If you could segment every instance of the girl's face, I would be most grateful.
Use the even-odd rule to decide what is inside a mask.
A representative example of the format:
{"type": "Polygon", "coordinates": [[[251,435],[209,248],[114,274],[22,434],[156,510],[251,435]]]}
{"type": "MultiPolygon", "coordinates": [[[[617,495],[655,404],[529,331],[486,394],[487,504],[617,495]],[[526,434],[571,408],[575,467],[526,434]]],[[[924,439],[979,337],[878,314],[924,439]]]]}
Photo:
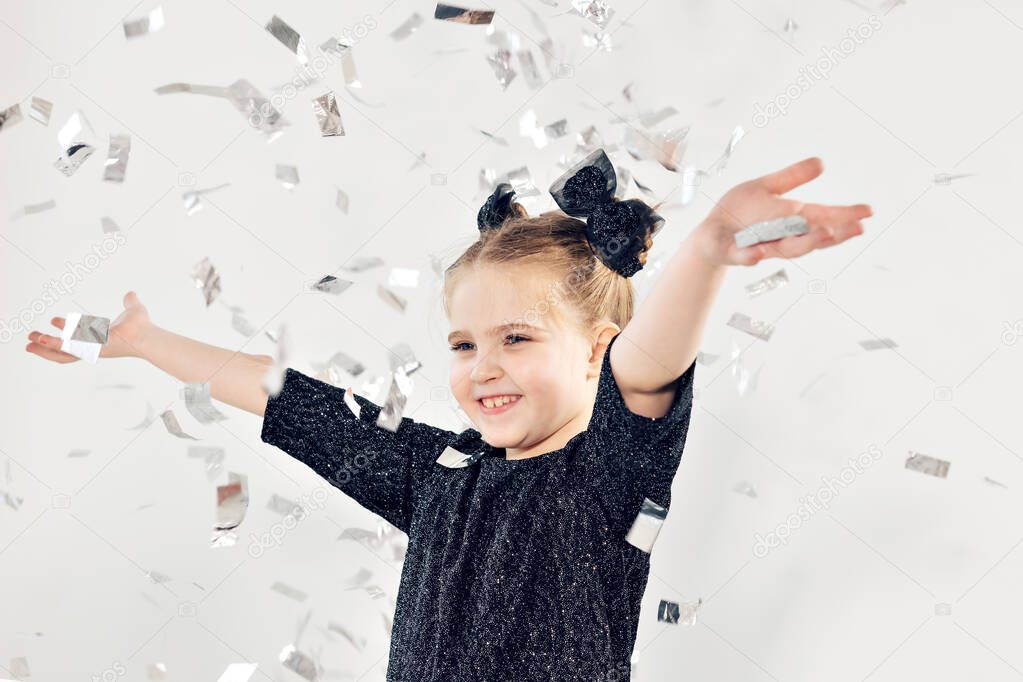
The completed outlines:
{"type": "Polygon", "coordinates": [[[452,294],[449,304],[451,331],[449,338],[452,357],[450,380],[453,395],[489,445],[506,449],[508,458],[541,454],[560,449],[570,438],[588,427],[602,357],[592,362],[592,344],[573,324],[575,319],[562,300],[544,295],[552,285],[549,275],[526,270],[483,266],[463,273],[452,294]],[[514,402],[488,408],[479,398],[509,395],[514,402]],[[555,315],[550,308],[560,306],[555,315]]]}

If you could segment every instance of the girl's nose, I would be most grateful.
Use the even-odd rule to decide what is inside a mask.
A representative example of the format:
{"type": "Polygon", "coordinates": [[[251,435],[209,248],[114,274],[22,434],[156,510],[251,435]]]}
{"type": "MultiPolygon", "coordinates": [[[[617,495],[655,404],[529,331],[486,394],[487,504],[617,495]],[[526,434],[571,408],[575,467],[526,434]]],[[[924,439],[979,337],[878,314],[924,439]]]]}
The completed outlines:
{"type": "Polygon", "coordinates": [[[470,372],[470,378],[475,382],[482,383],[492,378],[499,377],[503,374],[495,358],[489,357],[491,354],[483,354],[470,372]]]}

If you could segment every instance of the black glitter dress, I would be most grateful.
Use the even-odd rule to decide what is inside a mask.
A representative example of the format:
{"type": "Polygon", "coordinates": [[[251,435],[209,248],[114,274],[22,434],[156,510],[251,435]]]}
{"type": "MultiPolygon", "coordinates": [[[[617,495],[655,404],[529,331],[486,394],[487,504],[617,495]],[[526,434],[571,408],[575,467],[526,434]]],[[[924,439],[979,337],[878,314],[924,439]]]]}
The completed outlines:
{"type": "Polygon", "coordinates": [[[690,421],[695,361],[681,377],[673,403],[667,415],[653,419],[629,412],[611,372],[609,347],[604,357],[593,414],[587,430],[573,437],[564,448],[528,459],[505,460],[505,449],[489,446],[475,429],[454,433],[405,418],[395,433],[374,425],[381,407],[354,393],[361,414],[358,418],[344,401],[344,390],[288,368],[281,392],[267,402],[261,438],[300,460],[349,496],[409,535],[409,542],[397,596],[387,675],[388,682],[445,682],[554,681],[621,682],[630,679],[630,657],[636,637],[641,601],[649,573],[649,555],[624,540],[645,497],[668,508],[672,481],[680,461],[690,421]],[[449,468],[435,462],[447,446],[483,457],[465,468],[449,468]]]}

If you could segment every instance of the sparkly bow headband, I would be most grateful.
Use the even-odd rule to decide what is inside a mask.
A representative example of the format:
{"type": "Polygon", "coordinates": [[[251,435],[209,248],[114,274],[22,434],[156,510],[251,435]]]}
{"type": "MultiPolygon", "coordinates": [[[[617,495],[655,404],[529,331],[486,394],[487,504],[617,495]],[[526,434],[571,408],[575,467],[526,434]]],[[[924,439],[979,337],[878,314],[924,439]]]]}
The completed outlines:
{"type": "MultiPolygon", "coordinates": [[[[646,250],[648,238],[664,225],[664,220],[642,201],[634,199],[622,201],[616,200],[617,178],[612,164],[602,149],[597,149],[568,170],[551,185],[550,192],[558,206],[568,215],[586,220],[586,237],[598,258],[606,265],[625,277],[631,277],[645,265],[638,257],[646,250]]],[[[481,232],[499,227],[512,209],[514,191],[509,183],[500,183],[479,211],[477,223],[481,232]]]]}

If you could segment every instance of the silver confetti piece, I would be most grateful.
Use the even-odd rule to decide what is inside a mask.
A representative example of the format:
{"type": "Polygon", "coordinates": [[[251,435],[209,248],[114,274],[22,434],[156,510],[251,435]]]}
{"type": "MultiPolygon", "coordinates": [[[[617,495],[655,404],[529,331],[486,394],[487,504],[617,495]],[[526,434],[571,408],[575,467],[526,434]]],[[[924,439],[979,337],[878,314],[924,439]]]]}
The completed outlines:
{"type": "Polygon", "coordinates": [[[131,139],[129,135],[125,134],[114,134],[110,136],[110,141],[108,155],[104,169],[104,180],[114,182],[123,182],[131,146],[131,139]]]}
{"type": "Polygon", "coordinates": [[[495,13],[493,10],[477,10],[469,9],[438,3],[435,9],[434,18],[455,23],[471,24],[475,25],[482,24],[491,24],[495,13]]]}
{"type": "Polygon", "coordinates": [[[110,320],[109,318],[86,315],[82,314],[75,328],[70,339],[74,340],[100,344],[106,343],[108,339],[110,320]]]}
{"type": "Polygon", "coordinates": [[[13,478],[11,468],[11,460],[8,458],[5,463],[5,473],[4,480],[3,497],[5,504],[13,510],[17,511],[23,503],[24,498],[16,495],[13,491],[13,478]]]}
{"type": "Polygon", "coordinates": [[[193,267],[192,278],[196,287],[202,290],[207,307],[218,297],[221,291],[220,277],[215,268],[210,261],[208,257],[205,257],[193,267]]]}
{"type": "MultiPolygon", "coordinates": [[[[98,360],[102,342],[89,340],[90,335],[102,333],[103,342],[106,342],[106,333],[101,326],[95,328],[90,320],[107,318],[95,318],[76,312],[70,312],[65,317],[65,324],[61,334],[62,343],[61,350],[80,358],[94,365],[98,360]],[[81,332],[77,331],[82,318],[86,318],[86,326],[81,332]],[[80,338],[74,338],[74,334],[80,334],[80,338]]],[[[106,323],[109,328],[109,320],[107,319],[106,323]]]]}
{"type": "Polygon", "coordinates": [[[698,351],[697,356],[697,361],[704,366],[708,366],[712,365],[716,363],[720,356],[715,354],[707,353],[702,351],[698,351]]]}
{"type": "Polygon", "coordinates": [[[678,603],[668,601],[664,600],[660,600],[658,608],[658,613],[657,617],[659,622],[665,622],[671,624],[677,624],[679,619],[679,607],[678,603]]]}
{"type": "Polygon", "coordinates": [[[294,166],[278,163],[276,166],[276,178],[286,189],[291,190],[299,183],[298,169],[294,166]]]}
{"type": "Polygon", "coordinates": [[[182,194],[185,211],[187,216],[191,216],[203,208],[203,204],[201,200],[201,196],[229,186],[231,183],[224,183],[210,188],[187,191],[182,194]]]}
{"type": "Polygon", "coordinates": [[[347,627],[335,621],[328,621],[327,627],[328,631],[335,632],[343,637],[358,651],[363,651],[368,641],[365,636],[356,637],[347,627]]]}
{"type": "Polygon", "coordinates": [[[211,547],[224,547],[233,546],[237,540],[237,534],[233,531],[244,521],[249,501],[246,475],[228,471],[228,484],[216,487],[216,510],[211,539],[211,547]]]}
{"type": "Polygon", "coordinates": [[[472,454],[465,454],[449,446],[448,445],[436,460],[437,463],[449,468],[464,468],[473,464],[481,458],[483,454],[482,450],[472,454]]]}
{"type": "Polygon", "coordinates": [[[679,604],[679,613],[678,624],[686,626],[695,626],[697,622],[699,610],[702,605],[702,598],[696,602],[684,603],[679,604]]]}
{"type": "Polygon", "coordinates": [[[249,682],[249,681],[259,665],[254,663],[233,663],[228,665],[224,672],[218,679],[217,682],[249,682]]]}
{"type": "Polygon", "coordinates": [[[6,109],[0,110],[0,131],[8,129],[22,120],[22,115],[20,105],[16,103],[6,109]]]}
{"type": "Polygon", "coordinates": [[[289,598],[299,602],[304,602],[307,597],[306,593],[298,589],[277,580],[271,587],[271,589],[289,598]]]}
{"type": "Polygon", "coordinates": [[[342,73],[345,83],[348,88],[362,88],[362,84],[358,77],[356,66],[354,60],[352,49],[350,47],[343,50],[341,54],[341,61],[342,73]]]}
{"type": "Polygon", "coordinates": [[[189,458],[197,458],[202,459],[205,465],[205,471],[208,479],[212,480],[220,474],[226,454],[225,450],[222,446],[190,445],[187,452],[189,458]]]}
{"type": "Polygon", "coordinates": [[[409,18],[390,33],[390,37],[395,40],[402,40],[408,37],[417,30],[422,23],[422,17],[417,13],[413,13],[409,18]]]}
{"type": "Polygon", "coordinates": [[[30,215],[54,209],[56,206],[55,200],[51,199],[44,202],[26,205],[22,207],[20,211],[15,214],[15,217],[22,215],[30,215]]]}
{"type": "Polygon", "coordinates": [[[357,376],[365,371],[365,365],[344,353],[339,351],[332,355],[330,359],[325,363],[312,362],[313,367],[318,371],[327,373],[333,380],[329,382],[338,385],[341,379],[340,371],[343,371],[352,376],[357,376]]]}
{"type": "Polygon", "coordinates": [[[187,382],[183,388],[183,395],[188,412],[202,424],[208,424],[228,419],[211,403],[210,386],[208,382],[187,382]]]}
{"type": "Polygon", "coordinates": [[[1005,489],[1008,489],[1008,486],[987,476],[983,476],[983,481],[988,484],[993,486],[998,487],[1005,489]]]}
{"type": "Polygon", "coordinates": [[[312,290],[338,295],[354,284],[354,281],[339,279],[331,275],[326,275],[311,286],[312,290]]]}
{"type": "Polygon", "coordinates": [[[404,372],[400,368],[390,373],[391,379],[385,400],[378,414],[375,425],[392,432],[396,432],[401,423],[404,409],[411,389],[410,382],[404,372]]]}
{"type": "Polygon", "coordinates": [[[153,570],[149,570],[146,574],[146,578],[150,580],[153,584],[160,584],[165,583],[170,581],[172,579],[170,577],[157,571],[153,570]]]}
{"type": "Polygon", "coordinates": [[[873,339],[868,339],[857,342],[863,349],[868,350],[893,349],[897,347],[897,343],[893,340],[889,338],[877,338],[873,339]]]}
{"type": "Polygon", "coordinates": [[[511,66],[511,51],[499,49],[492,55],[487,55],[487,60],[493,69],[498,82],[505,91],[517,74],[511,66]]]}
{"type": "Polygon", "coordinates": [[[518,51],[518,58],[520,66],[527,84],[532,89],[538,89],[545,83],[541,77],[534,58],[532,52],[528,50],[518,51]]]}
{"type": "Polygon", "coordinates": [[[102,216],[100,219],[101,223],[101,227],[105,235],[108,234],[116,233],[121,231],[116,222],[111,218],[107,216],[102,216]]]}
{"type": "Polygon", "coordinates": [[[809,227],[804,217],[797,215],[792,215],[756,223],[740,231],[735,234],[735,243],[738,248],[745,248],[760,243],[772,241],[786,237],[803,235],[809,233],[809,227]]]}
{"type": "Polygon", "coordinates": [[[720,175],[725,169],[738,143],[745,134],[745,130],[740,126],[736,126],[731,136],[724,152],[721,157],[717,160],[707,172],[710,175],[720,175]]]}
{"type": "Polygon", "coordinates": [[[400,370],[406,375],[410,375],[421,368],[422,364],[417,359],[411,347],[405,343],[400,343],[390,348],[389,359],[389,363],[391,371],[400,370]]]}
{"type": "Polygon", "coordinates": [[[614,16],[614,9],[609,9],[605,0],[572,0],[571,4],[573,9],[576,13],[592,22],[603,29],[614,16]]]}
{"type": "Polygon", "coordinates": [[[172,410],[168,409],[161,413],[160,416],[163,421],[166,428],[169,433],[179,438],[194,440],[198,440],[198,439],[184,432],[181,427],[175,415],[172,410]]]}
{"type": "Polygon", "coordinates": [[[288,644],[281,652],[279,656],[280,661],[284,667],[290,670],[309,682],[316,682],[320,677],[321,669],[313,659],[307,654],[297,649],[294,644],[288,644]]]}
{"type": "Polygon", "coordinates": [[[345,134],[340,113],[334,91],[330,91],[312,100],[313,110],[315,114],[319,125],[321,136],[344,136],[345,134]]]}
{"type": "Polygon", "coordinates": [[[161,6],[158,6],[143,17],[136,19],[122,21],[125,38],[130,39],[140,37],[161,30],[164,25],[164,14],[161,6]]]}
{"type": "Polygon", "coordinates": [[[530,172],[526,166],[523,166],[506,173],[496,179],[496,183],[508,182],[513,188],[518,199],[539,195],[541,191],[535,186],[530,172]]]}
{"type": "Polygon", "coordinates": [[[377,292],[380,297],[399,312],[404,313],[407,305],[407,301],[387,287],[378,284],[377,288],[377,292]]]}
{"type": "Polygon", "coordinates": [[[666,106],[657,111],[641,113],[639,116],[639,121],[642,126],[648,128],[653,128],[668,118],[679,113],[675,107],[671,106],[666,106]]]}
{"type": "Polygon", "coordinates": [[[692,202],[703,181],[706,176],[705,172],[694,167],[687,167],[682,170],[682,191],[680,199],[680,205],[685,206],[692,202]]]}
{"type": "Polygon", "coordinates": [[[784,269],[776,272],[762,279],[749,284],[744,287],[747,294],[751,299],[790,283],[787,274],[784,269]]]}
{"type": "Polygon", "coordinates": [[[946,478],[950,467],[950,462],[923,454],[910,451],[910,456],[906,459],[905,468],[933,476],[942,478],[946,478]]]}
{"type": "Polygon", "coordinates": [[[87,457],[92,451],[85,449],[73,449],[68,453],[67,457],[72,458],[87,457]]]}
{"type": "Polygon", "coordinates": [[[378,257],[373,257],[361,256],[341,266],[341,269],[355,273],[359,273],[384,264],[383,260],[378,257]]]}
{"type": "Polygon", "coordinates": [[[92,154],[96,149],[88,144],[72,144],[54,163],[54,167],[61,171],[67,177],[74,175],[81,166],[92,154]]]}
{"type": "Polygon", "coordinates": [[[283,387],[284,379],[289,362],[290,350],[288,341],[286,324],[282,324],[279,328],[276,337],[272,339],[275,343],[272,365],[268,368],[263,378],[262,387],[272,396],[277,396],[283,387]]]}
{"type": "Polygon", "coordinates": [[[298,62],[303,65],[307,63],[308,57],[304,41],[300,34],[277,15],[273,15],[269,22],[266,24],[265,29],[287,48],[296,55],[298,62]]]}
{"type": "Polygon", "coordinates": [[[950,185],[954,179],[955,180],[976,175],[977,174],[969,173],[952,174],[946,173],[938,173],[933,177],[933,182],[938,185],[950,185]]]}
{"type": "Polygon", "coordinates": [[[768,342],[774,330],[774,326],[765,321],[755,320],[744,314],[740,313],[734,313],[728,321],[727,325],[768,342]]]}
{"type": "Polygon", "coordinates": [[[757,491],[753,485],[747,482],[743,481],[736,484],[733,489],[737,493],[747,496],[754,499],[758,497],[757,491]]]}
{"type": "Polygon", "coordinates": [[[52,113],[53,104],[47,100],[37,97],[33,97],[31,102],[30,117],[47,127],[52,113]]]}
{"type": "Polygon", "coordinates": [[[337,187],[336,192],[336,197],[335,204],[337,208],[346,214],[348,213],[350,200],[348,195],[344,191],[337,187]]]}
{"type": "Polygon", "coordinates": [[[642,505],[628,533],[626,539],[629,543],[647,553],[651,552],[654,543],[666,518],[667,509],[644,497],[642,505]]]}
{"type": "Polygon", "coordinates": [[[268,508],[284,516],[292,516],[299,520],[305,517],[306,513],[305,509],[298,503],[283,497],[275,493],[268,502],[268,508]]]}
{"type": "Polygon", "coordinates": [[[396,286],[410,288],[415,288],[419,286],[419,271],[411,268],[396,268],[391,269],[388,276],[388,286],[396,286]]]}
{"type": "Polygon", "coordinates": [[[162,95],[180,93],[191,93],[224,98],[228,98],[228,88],[221,86],[212,86],[206,85],[175,82],[154,88],[154,92],[158,95],[162,95]]]}

